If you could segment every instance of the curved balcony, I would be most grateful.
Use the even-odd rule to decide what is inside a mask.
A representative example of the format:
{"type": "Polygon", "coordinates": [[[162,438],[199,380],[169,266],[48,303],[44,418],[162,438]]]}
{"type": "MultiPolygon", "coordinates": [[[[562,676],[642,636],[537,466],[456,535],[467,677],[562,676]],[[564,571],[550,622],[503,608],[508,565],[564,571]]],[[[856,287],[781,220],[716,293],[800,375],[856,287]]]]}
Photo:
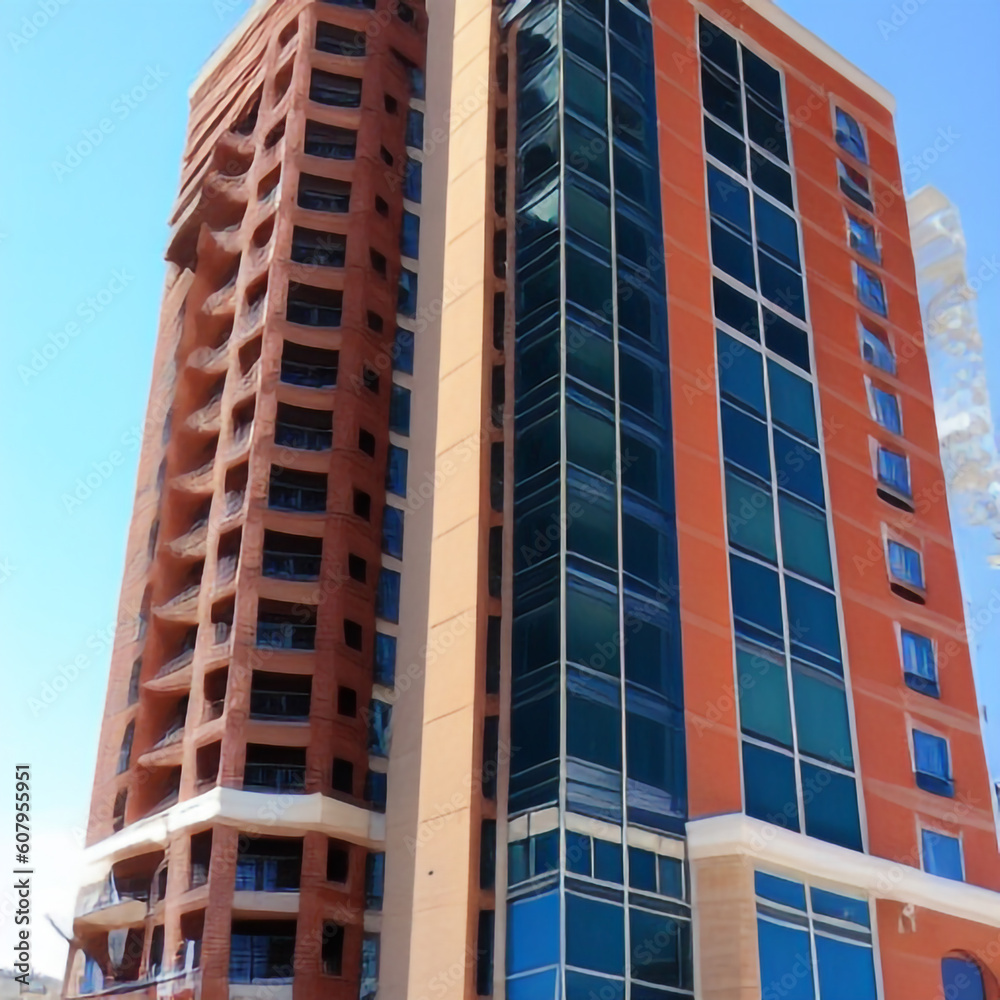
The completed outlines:
{"type": "Polygon", "coordinates": [[[187,587],[172,598],[156,608],[155,613],[159,619],[171,621],[195,621],[197,616],[198,604],[201,588],[200,584],[195,584],[187,587]]]}
{"type": "Polygon", "coordinates": [[[174,486],[181,491],[192,493],[210,493],[213,487],[214,471],[214,458],[194,470],[176,476],[174,480],[174,486]]]}
{"type": "Polygon", "coordinates": [[[215,315],[232,314],[235,308],[236,294],[236,278],[234,277],[225,286],[208,296],[202,306],[202,312],[207,315],[215,315]]]}
{"type": "Polygon", "coordinates": [[[227,448],[226,456],[229,461],[233,461],[244,456],[249,450],[252,440],[253,422],[251,421],[246,424],[236,428],[227,448]]]}
{"type": "Polygon", "coordinates": [[[167,544],[166,548],[177,558],[186,559],[201,557],[205,557],[208,531],[208,518],[201,518],[193,524],[187,532],[167,544]]]}
{"type": "Polygon", "coordinates": [[[192,648],[183,650],[161,666],[154,677],[154,681],[171,675],[189,666],[193,662],[194,654],[194,649],[192,648]]]}
{"type": "Polygon", "coordinates": [[[75,922],[90,930],[109,929],[141,925],[147,916],[150,892],[149,879],[115,880],[109,876],[106,880],[81,891],[75,913],[75,922]]]}
{"type": "Polygon", "coordinates": [[[256,392],[258,386],[258,382],[261,366],[259,360],[254,363],[246,374],[242,376],[236,384],[234,391],[234,402],[237,402],[256,392]]]}
{"type": "Polygon", "coordinates": [[[234,490],[229,492],[225,495],[223,515],[219,527],[220,533],[226,529],[233,522],[241,517],[245,509],[246,493],[244,490],[234,490]]]}
{"type": "Polygon", "coordinates": [[[221,428],[221,415],[222,409],[221,392],[211,399],[202,407],[191,414],[185,422],[186,427],[193,432],[202,434],[217,433],[221,428]]]}
{"type": "Polygon", "coordinates": [[[196,348],[189,354],[186,364],[190,369],[207,374],[221,374],[227,370],[229,357],[229,344],[228,340],[214,349],[204,346],[196,348]]]}

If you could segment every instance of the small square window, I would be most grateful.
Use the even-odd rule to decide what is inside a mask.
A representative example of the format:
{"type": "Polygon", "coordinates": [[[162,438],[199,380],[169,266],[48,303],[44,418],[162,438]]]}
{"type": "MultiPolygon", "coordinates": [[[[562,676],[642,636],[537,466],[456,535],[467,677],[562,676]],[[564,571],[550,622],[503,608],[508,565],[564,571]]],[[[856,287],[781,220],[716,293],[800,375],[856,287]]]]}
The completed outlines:
{"type": "Polygon", "coordinates": [[[363,630],[360,624],[351,620],[344,619],[344,640],[346,645],[350,648],[357,650],[363,649],[363,630]]]}
{"type": "Polygon", "coordinates": [[[353,510],[354,514],[366,520],[370,520],[371,514],[371,497],[368,493],[358,490],[354,490],[353,499],[353,510]]]}
{"type": "Polygon", "coordinates": [[[925,584],[921,554],[916,550],[890,539],[888,545],[889,569],[891,578],[895,582],[922,590],[925,589],[925,584]]]}
{"type": "Polygon", "coordinates": [[[367,367],[363,368],[363,383],[365,388],[374,393],[378,394],[380,381],[379,376],[375,371],[367,367]]]}
{"type": "Polygon", "coordinates": [[[358,582],[365,583],[367,578],[367,564],[365,559],[359,556],[353,554],[349,554],[348,559],[348,570],[350,578],[358,582]]]}
{"type": "Polygon", "coordinates": [[[357,716],[357,694],[354,689],[346,687],[338,687],[337,709],[339,715],[352,718],[357,716]]]}
{"type": "Polygon", "coordinates": [[[328,844],[328,850],[326,880],[331,882],[346,883],[348,878],[349,870],[349,847],[342,843],[330,840],[328,844]]]}
{"type": "Polygon", "coordinates": [[[878,476],[881,483],[907,498],[912,497],[909,464],[908,459],[904,456],[879,445],[878,452],[878,476]]]}
{"type": "Polygon", "coordinates": [[[344,929],[338,924],[328,921],[323,922],[321,953],[323,972],[328,975],[337,977],[342,976],[344,936],[344,929]]]}
{"type": "Polygon", "coordinates": [[[932,793],[948,797],[954,797],[954,782],[952,778],[949,747],[946,739],[914,729],[913,736],[914,767],[916,783],[919,788],[932,793]]]}
{"type": "Polygon", "coordinates": [[[338,791],[350,795],[354,795],[353,782],[353,762],[338,757],[333,760],[331,785],[334,791],[338,791]]]}
{"type": "Polygon", "coordinates": [[[854,203],[870,212],[874,210],[874,205],[871,194],[870,184],[867,178],[860,172],[850,167],[842,161],[837,160],[838,176],[840,190],[854,203]]]}
{"type": "Polygon", "coordinates": [[[961,842],[959,838],[953,837],[924,828],[921,832],[923,867],[927,873],[958,881],[964,881],[964,871],[961,842]]]}
{"type": "Polygon", "coordinates": [[[836,113],[836,137],[838,145],[863,163],[868,162],[865,140],[861,126],[853,117],[838,107],[836,113]]]}
{"type": "Polygon", "coordinates": [[[854,216],[849,214],[848,221],[850,245],[852,249],[864,255],[877,264],[881,264],[881,253],[875,228],[868,223],[854,216]]]}
{"type": "Polygon", "coordinates": [[[879,424],[896,435],[902,434],[902,426],[900,406],[898,397],[875,386],[870,384],[870,406],[872,414],[879,424]]]}
{"type": "Polygon", "coordinates": [[[896,375],[896,364],[894,355],[887,342],[885,335],[863,322],[859,321],[859,331],[862,356],[866,362],[892,375],[896,375]]]}
{"type": "Polygon", "coordinates": [[[887,313],[887,304],[884,286],[880,278],[869,270],[855,263],[853,264],[855,285],[859,301],[862,305],[881,316],[885,317],[887,313]]]}
{"type": "Polygon", "coordinates": [[[935,647],[933,641],[927,637],[905,630],[901,630],[901,653],[905,680],[908,686],[923,693],[939,697],[939,688],[935,647]]]}
{"type": "Polygon", "coordinates": [[[374,434],[362,428],[359,431],[358,444],[359,450],[370,457],[374,457],[376,448],[376,440],[374,434]]]}

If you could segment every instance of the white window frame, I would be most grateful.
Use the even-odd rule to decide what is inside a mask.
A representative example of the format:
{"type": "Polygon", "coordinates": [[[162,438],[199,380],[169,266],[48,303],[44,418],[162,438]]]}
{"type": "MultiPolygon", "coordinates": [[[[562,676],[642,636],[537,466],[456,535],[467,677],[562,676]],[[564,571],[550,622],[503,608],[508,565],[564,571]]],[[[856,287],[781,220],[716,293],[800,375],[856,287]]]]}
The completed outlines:
{"type": "Polygon", "coordinates": [[[870,167],[870,152],[867,128],[857,115],[836,102],[832,101],[832,120],[834,139],[838,149],[866,167],[870,167]],[[858,129],[864,157],[859,157],[839,141],[838,135],[840,131],[838,121],[838,112],[851,120],[858,129]]]}
{"type": "Polygon", "coordinates": [[[922,548],[912,542],[901,538],[884,527],[883,530],[886,567],[889,582],[920,595],[925,595],[927,590],[927,583],[924,554],[922,548]],[[918,584],[899,578],[893,573],[891,565],[890,543],[895,544],[914,553],[919,557],[922,583],[918,584]]]}
{"type": "Polygon", "coordinates": [[[866,393],[871,417],[877,424],[890,434],[900,437],[905,435],[905,426],[903,415],[902,399],[899,394],[891,392],[875,385],[870,377],[866,375],[865,380],[866,393]],[[887,426],[879,420],[878,411],[875,401],[875,389],[895,398],[900,427],[898,432],[887,426]]]}
{"type": "Polygon", "coordinates": [[[857,253],[866,260],[881,267],[882,261],[882,247],[881,234],[878,228],[872,223],[852,212],[845,206],[844,210],[847,230],[848,244],[853,252],[857,253]],[[871,231],[872,241],[876,256],[872,257],[854,244],[852,222],[862,228],[871,231]]]}
{"type": "Polygon", "coordinates": [[[852,271],[857,300],[861,308],[883,320],[887,319],[889,312],[889,297],[884,279],[871,268],[866,267],[856,260],[852,260],[852,271]],[[866,303],[861,296],[861,276],[862,272],[876,281],[881,290],[882,301],[885,309],[884,314],[866,303]]]}

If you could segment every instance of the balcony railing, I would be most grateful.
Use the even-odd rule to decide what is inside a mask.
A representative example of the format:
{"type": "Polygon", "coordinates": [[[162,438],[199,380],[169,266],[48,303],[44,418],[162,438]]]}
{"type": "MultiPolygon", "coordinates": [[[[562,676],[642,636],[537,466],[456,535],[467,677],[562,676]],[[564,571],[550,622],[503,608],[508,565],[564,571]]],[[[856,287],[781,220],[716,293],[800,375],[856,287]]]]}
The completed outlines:
{"type": "Polygon", "coordinates": [[[271,483],[269,490],[269,497],[268,504],[270,508],[313,513],[320,513],[325,512],[327,499],[326,490],[287,486],[277,483],[271,483]]]}
{"type": "Polygon", "coordinates": [[[315,648],[315,640],[316,626],[287,622],[275,622],[259,621],[257,627],[257,646],[275,649],[294,650],[311,650],[315,648]]]}
{"type": "Polygon", "coordinates": [[[298,197],[299,207],[307,210],[331,213],[345,213],[349,211],[350,193],[344,193],[324,192],[312,190],[300,190],[298,197]]]}
{"type": "Polygon", "coordinates": [[[244,788],[294,793],[303,792],[305,788],[305,766],[247,763],[245,767],[244,788]]]}
{"type": "Polygon", "coordinates": [[[338,367],[313,365],[283,359],[281,367],[281,381],[287,384],[313,388],[330,388],[336,385],[338,367]]]}
{"type": "Polygon", "coordinates": [[[282,692],[257,690],[250,693],[250,717],[255,718],[263,718],[307,720],[309,716],[311,698],[309,694],[302,692],[282,692]]]}
{"type": "Polygon", "coordinates": [[[299,450],[326,451],[332,448],[332,431],[309,427],[278,423],[275,427],[275,444],[281,446],[299,450]]]}
{"type": "Polygon", "coordinates": [[[320,574],[322,557],[318,555],[312,555],[297,553],[285,553],[265,550],[263,554],[263,575],[267,577],[297,580],[310,580],[317,579],[320,574]]]}
{"type": "Polygon", "coordinates": [[[148,904],[150,896],[150,878],[115,878],[110,876],[102,883],[93,885],[81,893],[80,899],[76,909],[76,916],[81,916],[125,902],[140,902],[148,904]]]}
{"type": "Polygon", "coordinates": [[[184,719],[174,722],[155,745],[150,749],[155,750],[161,749],[181,741],[183,737],[185,728],[184,719]]]}
{"type": "Polygon", "coordinates": [[[323,306],[293,300],[289,300],[287,307],[286,317],[289,322],[316,327],[339,327],[341,323],[342,308],[333,306],[323,306]]]}
{"type": "Polygon", "coordinates": [[[299,891],[301,878],[301,858],[289,857],[269,857],[243,855],[237,861],[235,891],[295,892],[299,891]]]}
{"type": "Polygon", "coordinates": [[[156,674],[157,678],[165,677],[187,666],[192,662],[194,655],[194,648],[192,647],[183,650],[167,662],[163,664],[156,674]]]}

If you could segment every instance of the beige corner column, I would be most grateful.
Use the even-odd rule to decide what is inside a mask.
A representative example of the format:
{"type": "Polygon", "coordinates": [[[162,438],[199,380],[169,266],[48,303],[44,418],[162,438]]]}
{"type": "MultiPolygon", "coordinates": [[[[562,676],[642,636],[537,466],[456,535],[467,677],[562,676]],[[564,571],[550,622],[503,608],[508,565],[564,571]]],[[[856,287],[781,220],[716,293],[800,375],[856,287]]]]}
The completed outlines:
{"type": "Polygon", "coordinates": [[[387,1000],[443,1000],[474,995],[478,878],[478,807],[483,694],[477,687],[477,627],[485,568],[487,532],[481,502],[489,400],[485,398],[484,315],[488,176],[490,45],[493,10],[488,0],[428,0],[429,27],[418,315],[400,634],[397,656],[397,693],[389,783],[385,904],[382,919],[380,995],[387,1000]]]}

